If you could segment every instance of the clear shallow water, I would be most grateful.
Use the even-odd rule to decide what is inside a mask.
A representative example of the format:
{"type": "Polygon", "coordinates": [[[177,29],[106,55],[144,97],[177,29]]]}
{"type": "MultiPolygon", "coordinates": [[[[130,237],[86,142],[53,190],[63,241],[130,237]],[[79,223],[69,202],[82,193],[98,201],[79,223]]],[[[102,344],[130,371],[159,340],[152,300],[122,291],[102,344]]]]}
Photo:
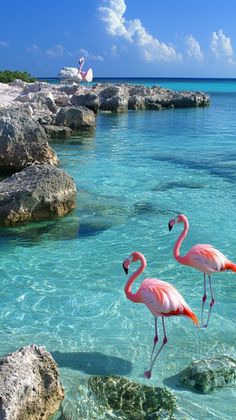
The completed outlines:
{"type": "MultiPolygon", "coordinates": [[[[172,232],[168,232],[168,221],[178,212],[184,212],[189,218],[190,230],[183,247],[183,254],[195,243],[212,243],[230,258],[236,260],[235,212],[236,204],[236,120],[234,82],[230,93],[228,84],[223,93],[211,82],[211,106],[202,109],[132,112],[122,115],[98,115],[95,134],[52,143],[60,159],[60,167],[74,177],[78,190],[78,208],[67,217],[51,222],[36,223],[12,229],[1,229],[0,236],[2,255],[0,268],[1,278],[0,326],[1,330],[0,355],[32,343],[45,346],[53,354],[59,365],[66,394],[65,407],[74,412],[73,419],[83,418],[78,412],[79,402],[78,389],[79,377],[94,374],[117,374],[146,383],[142,373],[148,366],[154,331],[154,321],[148,310],[141,305],[136,305],[126,299],[123,289],[127,279],[122,268],[122,261],[134,250],[140,250],[146,257],[148,265],[144,277],[156,277],[174,283],[199,317],[203,287],[202,275],[190,268],[178,265],[172,256],[173,245],[182,228],[176,225],[172,232]]],[[[208,331],[198,331],[188,319],[176,317],[166,320],[168,341],[154,369],[150,385],[167,386],[177,395],[178,409],[176,419],[231,419],[235,417],[236,390],[232,388],[224,389],[205,396],[191,392],[179,386],[175,376],[193,360],[225,353],[236,358],[235,343],[236,334],[235,319],[236,285],[234,273],[222,273],[212,277],[216,300],[208,331]]],[[[190,88],[188,82],[179,90],[190,88]]],[[[202,90],[192,85],[190,90],[202,90]]]]}

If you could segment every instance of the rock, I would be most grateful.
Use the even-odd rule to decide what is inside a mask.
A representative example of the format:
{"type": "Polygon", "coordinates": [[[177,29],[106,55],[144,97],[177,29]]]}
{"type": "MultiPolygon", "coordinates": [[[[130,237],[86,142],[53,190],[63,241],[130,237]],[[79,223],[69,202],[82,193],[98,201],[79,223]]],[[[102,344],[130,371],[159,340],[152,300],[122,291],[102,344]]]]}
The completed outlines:
{"type": "Polygon", "coordinates": [[[57,105],[55,104],[54,99],[52,93],[42,92],[38,92],[34,94],[31,100],[35,105],[35,106],[39,105],[46,107],[49,111],[53,113],[57,113],[58,109],[57,105]]]}
{"type": "Polygon", "coordinates": [[[58,161],[56,154],[51,148],[48,143],[46,134],[42,127],[32,117],[32,108],[27,104],[21,104],[6,108],[0,109],[0,173],[11,173],[22,170],[24,168],[34,163],[42,163],[56,165],[58,161]]]}
{"type": "Polygon", "coordinates": [[[145,98],[142,96],[136,95],[134,95],[130,97],[128,103],[128,109],[133,110],[140,110],[145,109],[145,98]]]}
{"type": "Polygon", "coordinates": [[[76,187],[72,179],[64,172],[55,167],[48,165],[33,165],[25,169],[0,182],[0,225],[11,226],[28,221],[49,219],[66,214],[76,207],[76,187]]]}
{"type": "Polygon", "coordinates": [[[72,135],[72,131],[69,127],[50,125],[46,125],[45,124],[44,129],[47,134],[49,138],[49,140],[53,138],[70,138],[72,135]]]}
{"type": "Polygon", "coordinates": [[[100,409],[100,414],[110,413],[111,418],[126,420],[130,420],[167,419],[173,418],[174,410],[176,406],[176,398],[171,392],[164,388],[149,386],[139,383],[134,382],[124,377],[114,376],[91,376],[87,381],[88,387],[96,397],[96,401],[100,409]]]}
{"type": "Polygon", "coordinates": [[[61,108],[56,117],[56,122],[55,120],[56,125],[62,126],[66,126],[72,129],[75,133],[80,131],[83,130],[93,130],[95,126],[95,116],[94,112],[85,107],[80,106],[78,107],[67,107],[61,108]]]}
{"type": "Polygon", "coordinates": [[[204,394],[209,393],[216,389],[224,387],[224,386],[236,384],[236,360],[226,355],[223,355],[212,358],[195,361],[188,366],[180,375],[179,379],[180,383],[195,390],[204,394]]]}
{"type": "Polygon", "coordinates": [[[31,345],[11,353],[0,359],[0,420],[46,420],[57,411],[64,396],[64,391],[60,382],[58,367],[50,354],[42,347],[38,347],[35,345],[31,345]]]}
{"type": "Polygon", "coordinates": [[[56,105],[59,107],[71,106],[73,104],[71,104],[69,96],[64,93],[60,93],[62,94],[58,94],[58,96],[55,96],[54,100],[56,105]]]}
{"type": "Polygon", "coordinates": [[[99,108],[100,103],[98,95],[92,93],[89,93],[85,94],[77,94],[72,96],[71,100],[71,104],[75,106],[84,106],[90,109],[95,113],[97,113],[99,108]]]}

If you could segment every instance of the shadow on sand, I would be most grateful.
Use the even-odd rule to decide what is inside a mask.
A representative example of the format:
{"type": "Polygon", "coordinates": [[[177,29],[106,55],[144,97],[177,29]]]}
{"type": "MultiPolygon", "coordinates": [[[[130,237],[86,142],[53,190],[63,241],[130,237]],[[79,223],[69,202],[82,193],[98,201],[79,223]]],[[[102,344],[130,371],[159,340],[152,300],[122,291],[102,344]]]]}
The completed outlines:
{"type": "Polygon", "coordinates": [[[80,352],[62,353],[58,351],[50,352],[60,368],[65,367],[76,370],[78,370],[90,375],[124,375],[130,373],[132,370],[132,363],[124,359],[114,356],[110,356],[97,352],[80,352]]]}

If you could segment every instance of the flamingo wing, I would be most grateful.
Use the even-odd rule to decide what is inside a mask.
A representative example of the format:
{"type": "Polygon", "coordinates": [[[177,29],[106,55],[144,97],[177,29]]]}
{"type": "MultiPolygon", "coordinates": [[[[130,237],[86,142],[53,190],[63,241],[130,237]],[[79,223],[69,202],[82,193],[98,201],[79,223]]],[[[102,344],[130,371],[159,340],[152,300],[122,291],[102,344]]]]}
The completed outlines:
{"type": "Polygon", "coordinates": [[[175,288],[171,284],[155,279],[145,279],[141,285],[138,292],[139,296],[139,301],[145,304],[155,317],[160,315],[164,316],[170,314],[179,314],[183,313],[184,307],[187,307],[187,305],[183,298],[175,288]]]}
{"type": "Polygon", "coordinates": [[[199,244],[192,247],[186,256],[189,264],[190,265],[206,273],[218,272],[224,270],[226,266],[230,261],[219,251],[211,245],[207,244],[199,244]]]}

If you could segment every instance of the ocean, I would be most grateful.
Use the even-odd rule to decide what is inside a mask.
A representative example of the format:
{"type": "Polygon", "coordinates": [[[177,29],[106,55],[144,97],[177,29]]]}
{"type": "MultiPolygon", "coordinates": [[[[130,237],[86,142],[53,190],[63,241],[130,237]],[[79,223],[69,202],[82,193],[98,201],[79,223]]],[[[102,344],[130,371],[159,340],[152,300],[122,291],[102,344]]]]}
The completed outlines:
{"type": "Polygon", "coordinates": [[[176,379],[179,373],[193,361],[225,354],[236,358],[236,314],[236,278],[233,272],[214,274],[212,282],[216,300],[208,328],[198,330],[188,318],[171,317],[166,320],[168,342],[158,358],[150,382],[142,376],[147,369],[154,336],[154,319],[145,306],[135,304],[125,298],[124,289],[127,278],[122,267],[123,260],[133,251],[141,251],[147,259],[147,268],[142,277],[155,277],[174,284],[200,319],[203,290],[203,274],[189,267],[181,266],[173,257],[173,247],[182,227],[178,225],[169,233],[168,221],[179,213],[184,213],[189,218],[190,228],[182,247],[182,254],[186,253],[193,244],[210,242],[236,264],[236,79],[98,79],[94,82],[119,82],[161,86],[172,90],[201,91],[210,94],[210,105],[204,108],[172,109],[160,111],[133,111],[118,115],[98,113],[95,134],[80,134],[68,140],[54,140],[50,143],[60,158],[59,167],[74,178],[78,191],[77,209],[62,219],[32,223],[13,228],[0,228],[1,257],[0,354],[4,355],[21,347],[34,343],[50,351],[58,364],[66,395],[63,405],[67,418],[59,413],[55,418],[75,420],[80,419],[91,420],[91,413],[86,415],[86,405],[79,393],[80,381],[90,375],[120,375],[145,384],[168,387],[177,397],[176,419],[218,419],[231,420],[236,417],[236,390],[232,387],[222,389],[207,395],[202,395],[181,387],[176,379]]]}

